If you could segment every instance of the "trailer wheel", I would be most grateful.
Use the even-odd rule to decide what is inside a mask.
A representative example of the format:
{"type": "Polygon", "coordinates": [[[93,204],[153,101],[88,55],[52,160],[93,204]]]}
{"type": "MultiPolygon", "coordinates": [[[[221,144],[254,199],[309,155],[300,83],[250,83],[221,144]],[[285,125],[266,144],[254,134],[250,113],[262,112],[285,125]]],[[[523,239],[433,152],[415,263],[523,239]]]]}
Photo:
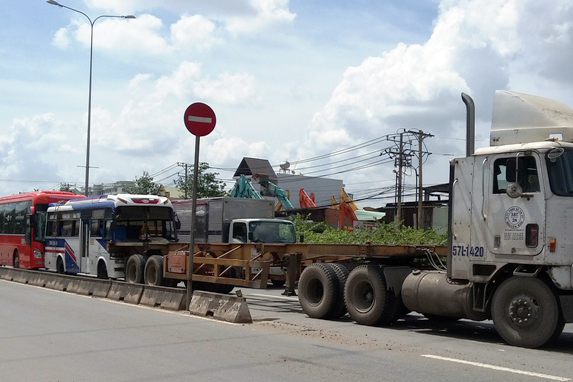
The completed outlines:
{"type": "Polygon", "coordinates": [[[358,323],[364,325],[376,325],[387,324],[394,320],[396,315],[396,303],[392,292],[387,290],[386,283],[381,268],[376,265],[362,265],[355,268],[350,272],[345,286],[344,295],[346,307],[351,318],[358,323]]]}
{"type": "Polygon", "coordinates": [[[126,264],[125,269],[125,280],[126,282],[139,284],[143,283],[144,275],[145,260],[143,256],[139,254],[134,254],[129,257],[126,264]]]}
{"type": "Polygon", "coordinates": [[[339,318],[345,315],[347,312],[346,306],[344,300],[344,290],[347,279],[350,273],[349,269],[345,265],[338,263],[329,263],[324,265],[326,265],[333,269],[336,275],[338,285],[336,289],[337,295],[334,301],[334,304],[332,316],[334,318],[339,318]]]}
{"type": "Polygon", "coordinates": [[[504,340],[511,345],[529,348],[537,348],[560,336],[564,326],[564,321],[560,315],[557,300],[549,286],[538,278],[513,276],[502,283],[495,292],[492,302],[492,317],[495,329],[504,340]]]}
{"type": "Polygon", "coordinates": [[[299,291],[299,301],[304,312],[311,318],[332,318],[336,307],[336,298],[338,294],[337,289],[338,285],[337,281],[337,277],[333,269],[321,263],[315,263],[305,268],[300,277],[298,289],[299,291]]]}
{"type": "Polygon", "coordinates": [[[154,255],[150,256],[145,264],[144,271],[144,282],[146,285],[157,286],[163,286],[163,257],[158,255],[154,255]]]}

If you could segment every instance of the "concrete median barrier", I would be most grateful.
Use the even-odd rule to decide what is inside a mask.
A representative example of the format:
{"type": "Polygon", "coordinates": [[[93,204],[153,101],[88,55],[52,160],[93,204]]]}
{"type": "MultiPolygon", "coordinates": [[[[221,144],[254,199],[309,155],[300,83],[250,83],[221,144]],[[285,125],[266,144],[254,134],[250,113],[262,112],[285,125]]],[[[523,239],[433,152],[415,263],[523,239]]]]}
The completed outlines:
{"type": "Polygon", "coordinates": [[[99,279],[88,279],[84,278],[79,282],[77,293],[83,295],[89,296],[100,297],[104,298],[108,296],[109,291],[111,287],[111,281],[106,279],[107,280],[99,279]]]}
{"type": "Polygon", "coordinates": [[[108,298],[133,304],[139,304],[143,292],[144,286],[140,284],[133,284],[124,282],[116,281],[112,281],[107,297],[108,298]]]}
{"type": "Polygon", "coordinates": [[[206,292],[198,291],[194,291],[192,299],[189,308],[190,313],[198,316],[209,317],[229,322],[240,323],[252,323],[252,318],[248,306],[244,297],[206,292]]]}
{"type": "Polygon", "coordinates": [[[144,287],[140,302],[140,304],[153,307],[160,307],[164,309],[175,310],[185,310],[186,289],[169,288],[156,286],[150,286],[146,285],[144,287]]]}
{"type": "Polygon", "coordinates": [[[45,274],[38,272],[34,272],[36,273],[32,273],[28,274],[28,282],[26,282],[30,285],[41,287],[45,287],[47,278],[45,274]]]}
{"type": "Polygon", "coordinates": [[[10,281],[14,280],[13,279],[13,275],[14,273],[12,269],[11,268],[1,267],[0,268],[0,279],[10,281]]]}

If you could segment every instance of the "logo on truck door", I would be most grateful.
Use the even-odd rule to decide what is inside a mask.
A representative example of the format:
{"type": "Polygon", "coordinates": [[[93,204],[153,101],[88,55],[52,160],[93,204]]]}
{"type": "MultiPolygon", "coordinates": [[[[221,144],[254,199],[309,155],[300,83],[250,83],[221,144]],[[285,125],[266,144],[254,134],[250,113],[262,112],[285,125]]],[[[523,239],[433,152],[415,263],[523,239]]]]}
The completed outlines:
{"type": "Polygon", "coordinates": [[[506,211],[505,216],[505,221],[507,226],[511,229],[516,230],[520,228],[523,224],[525,220],[525,214],[522,208],[516,206],[512,206],[506,211]]]}

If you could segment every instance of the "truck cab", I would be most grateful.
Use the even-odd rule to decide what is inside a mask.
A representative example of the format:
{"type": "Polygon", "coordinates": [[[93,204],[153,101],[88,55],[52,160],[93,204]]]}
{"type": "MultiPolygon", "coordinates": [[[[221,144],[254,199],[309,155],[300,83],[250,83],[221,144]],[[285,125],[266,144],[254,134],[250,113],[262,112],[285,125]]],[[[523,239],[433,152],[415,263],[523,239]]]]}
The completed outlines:
{"type": "Polygon", "coordinates": [[[233,219],[230,224],[229,234],[230,242],[237,243],[296,243],[296,237],[295,230],[291,221],[279,219],[268,219],[259,218],[255,219],[233,219]]]}

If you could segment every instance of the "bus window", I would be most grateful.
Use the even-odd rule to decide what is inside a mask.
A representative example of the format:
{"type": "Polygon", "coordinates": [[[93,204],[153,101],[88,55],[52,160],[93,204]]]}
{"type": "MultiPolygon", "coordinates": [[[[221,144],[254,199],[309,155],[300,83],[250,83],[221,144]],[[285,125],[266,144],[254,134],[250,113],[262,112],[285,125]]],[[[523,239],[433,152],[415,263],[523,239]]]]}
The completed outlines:
{"type": "Polygon", "coordinates": [[[60,228],[61,236],[66,237],[79,236],[79,229],[75,230],[76,222],[77,221],[66,220],[68,221],[61,221],[60,224],[60,228]]]}
{"type": "Polygon", "coordinates": [[[6,234],[13,234],[14,232],[15,209],[15,203],[5,204],[5,211],[4,218],[5,216],[3,233],[6,234]]]}
{"type": "Polygon", "coordinates": [[[14,218],[14,234],[24,234],[26,231],[26,215],[30,213],[29,210],[30,203],[26,202],[15,203],[14,218]]]}
{"type": "Polygon", "coordinates": [[[6,205],[2,204],[1,206],[0,204],[0,233],[5,233],[4,230],[4,221],[6,220],[5,217],[6,205]]]}
{"type": "Polygon", "coordinates": [[[93,219],[92,221],[91,219],[90,232],[90,236],[95,237],[103,237],[103,220],[93,219]]]}

